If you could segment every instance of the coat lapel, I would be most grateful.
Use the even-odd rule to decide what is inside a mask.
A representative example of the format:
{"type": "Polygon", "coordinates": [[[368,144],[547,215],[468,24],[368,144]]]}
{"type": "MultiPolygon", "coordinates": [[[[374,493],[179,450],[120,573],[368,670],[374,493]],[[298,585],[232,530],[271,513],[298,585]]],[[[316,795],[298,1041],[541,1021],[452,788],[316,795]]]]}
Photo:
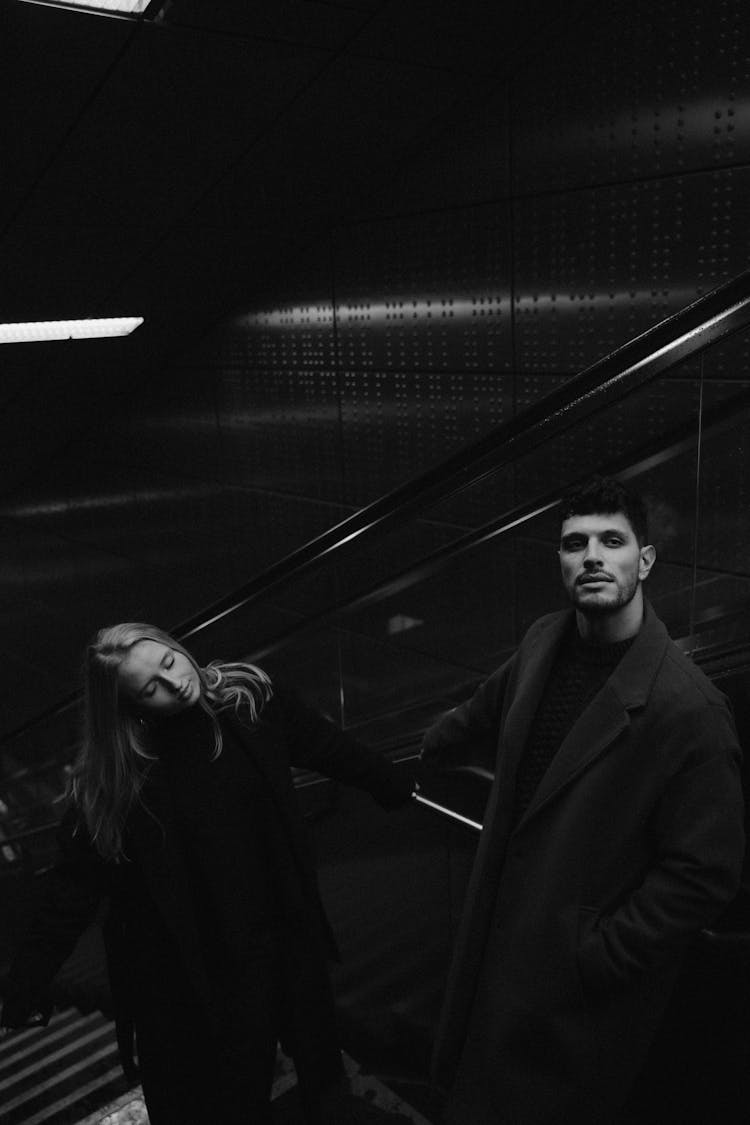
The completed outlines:
{"type": "Polygon", "coordinates": [[[286,749],[280,741],[279,736],[269,724],[256,733],[249,728],[232,712],[224,725],[225,732],[228,727],[230,734],[262,778],[270,793],[272,802],[277,813],[279,826],[285,837],[294,861],[298,868],[306,870],[304,855],[305,845],[295,802],[294,789],[286,749]]]}
{"type": "Polygon", "coordinates": [[[501,750],[498,760],[503,785],[512,788],[519,760],[528,738],[529,732],[556,656],[568,627],[572,624],[572,610],[553,615],[547,618],[541,630],[534,632],[519,652],[519,664],[517,676],[517,688],[501,728],[501,750]]]}
{"type": "Polygon", "coordinates": [[[268,787],[278,817],[270,831],[277,833],[274,851],[279,893],[291,914],[299,916],[310,909],[320,930],[326,954],[336,960],[340,960],[340,954],[319,893],[315,869],[309,853],[309,845],[297,805],[287,751],[282,739],[269,722],[254,732],[234,712],[227,714],[224,728],[237,742],[268,787]]]}
{"type": "Polygon", "coordinates": [[[629,724],[629,714],[607,682],[575,723],[561,745],[541,781],[520,822],[519,827],[532,817],[607,748],[629,724]]]}
{"type": "Polygon", "coordinates": [[[669,638],[665,628],[647,602],[644,623],[635,641],[602,688],[579,717],[560,746],[520,822],[520,827],[603,753],[630,724],[629,712],[644,705],[650,693],[653,682],[662,661],[669,638]]]}
{"type": "Polygon", "coordinates": [[[229,728],[230,734],[270,789],[274,803],[286,821],[288,817],[288,807],[285,795],[290,783],[290,776],[286,753],[280,753],[275,733],[269,726],[262,727],[262,735],[248,727],[234,711],[228,711],[222,717],[225,732],[229,728]]]}

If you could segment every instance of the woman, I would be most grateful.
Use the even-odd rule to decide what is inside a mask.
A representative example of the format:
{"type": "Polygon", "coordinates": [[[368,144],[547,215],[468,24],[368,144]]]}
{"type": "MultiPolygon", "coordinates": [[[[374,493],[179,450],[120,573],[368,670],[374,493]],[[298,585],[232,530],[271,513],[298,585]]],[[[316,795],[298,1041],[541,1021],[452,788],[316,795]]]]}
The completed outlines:
{"type": "Polygon", "coordinates": [[[126,1064],[134,1026],[140,1073],[151,1125],[209,1121],[267,1122],[277,1040],[293,1055],[308,1121],[324,1121],[342,1073],[326,959],[337,956],[309,859],[289,766],[302,766],[365,789],[384,807],[395,807],[409,800],[413,785],[382,757],[358,744],[251,664],[213,662],[202,669],[180,643],[157,627],[128,622],[101,630],[86,652],[83,746],[70,783],[71,805],[59,828],[62,854],[46,900],[12,966],[2,1023],[13,1028],[51,1010],[45,995],[53,976],[105,897],[110,903],[104,930],[121,1047],[126,1064]]]}

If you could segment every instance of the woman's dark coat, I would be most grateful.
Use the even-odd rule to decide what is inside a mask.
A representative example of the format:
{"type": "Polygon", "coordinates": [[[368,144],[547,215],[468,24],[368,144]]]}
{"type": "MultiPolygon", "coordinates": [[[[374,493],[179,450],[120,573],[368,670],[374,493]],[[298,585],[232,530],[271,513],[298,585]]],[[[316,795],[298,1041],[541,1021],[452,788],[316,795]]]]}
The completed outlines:
{"type": "Polygon", "coordinates": [[[437,1083],[451,1090],[446,1120],[457,1125],[607,1122],[637,1074],[673,983],[682,945],[715,918],[737,891],[743,855],[743,804],[736,733],[725,699],[676,647],[649,606],[644,625],[625,657],[570,730],[519,823],[512,827],[515,773],[558,648],[572,620],[570,612],[546,616],[533,625],[515,656],[484,683],[470,701],[444,716],[426,735],[423,763],[439,768],[458,763],[489,737],[495,742],[496,773],[455,952],[435,1054],[437,1083]]]}
{"type": "MultiPolygon", "coordinates": [[[[130,861],[114,863],[100,859],[72,808],[63,819],[59,834],[62,857],[51,878],[46,899],[11,967],[2,1022],[19,1026],[35,1008],[50,1013],[48,991],[52,978],[105,897],[111,904],[104,928],[110,977],[121,1035],[130,1017],[148,1018],[148,1004],[161,1005],[173,979],[190,993],[174,999],[211,1009],[211,989],[187,874],[164,789],[147,783],[143,791],[144,804],[136,803],[127,821],[123,844],[130,861]],[[162,945],[142,941],[142,930],[147,921],[142,908],[144,881],[149,903],[156,904],[167,940],[162,945]],[[163,994],[148,998],[152,985],[163,994]]],[[[277,692],[257,723],[249,725],[227,711],[221,716],[225,739],[234,739],[250,758],[271,797],[275,888],[287,931],[293,941],[293,956],[288,959],[289,987],[303,1019],[296,1024],[296,1034],[307,1040],[314,1058],[315,1040],[327,1031],[316,1023],[316,1009],[322,994],[325,958],[337,955],[321,902],[289,766],[314,770],[367,791],[384,807],[394,807],[408,800],[412,783],[377,753],[361,746],[291,694],[277,692]]],[[[296,1043],[303,1055],[306,1044],[296,1043]]]]}

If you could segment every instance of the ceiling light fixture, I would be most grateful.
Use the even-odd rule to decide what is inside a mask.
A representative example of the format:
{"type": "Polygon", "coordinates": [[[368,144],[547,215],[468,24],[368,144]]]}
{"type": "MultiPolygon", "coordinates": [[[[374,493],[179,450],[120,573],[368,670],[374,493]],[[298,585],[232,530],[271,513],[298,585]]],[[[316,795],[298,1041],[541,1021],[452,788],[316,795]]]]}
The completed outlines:
{"type": "Polygon", "coordinates": [[[74,320],[44,321],[20,323],[0,323],[0,343],[16,343],[54,341],[74,339],[113,337],[129,335],[143,322],[144,317],[121,317],[117,318],[101,318],[74,320]]]}
{"type": "Polygon", "coordinates": [[[93,14],[114,16],[122,18],[156,20],[162,10],[166,5],[164,0],[21,0],[21,2],[76,11],[85,11],[93,14]]]}

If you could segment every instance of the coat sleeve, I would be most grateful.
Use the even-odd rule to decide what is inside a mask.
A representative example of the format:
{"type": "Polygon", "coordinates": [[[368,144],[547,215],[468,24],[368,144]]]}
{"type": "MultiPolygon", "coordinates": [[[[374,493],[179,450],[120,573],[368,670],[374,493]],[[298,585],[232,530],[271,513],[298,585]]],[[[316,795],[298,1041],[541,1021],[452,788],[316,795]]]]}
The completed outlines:
{"type": "Polygon", "coordinates": [[[469,700],[447,712],[434,723],[425,734],[420,762],[425,772],[447,770],[464,765],[494,765],[503,706],[507,685],[513,665],[513,659],[502,666],[478,687],[469,700]]]}
{"type": "Polygon", "coordinates": [[[306,703],[286,687],[275,685],[273,697],[268,707],[270,717],[282,725],[291,765],[311,770],[368,792],[383,808],[396,808],[408,802],[414,789],[414,779],[411,771],[403,771],[375,750],[365,746],[306,703]]]}
{"type": "Polygon", "coordinates": [[[97,908],[105,892],[105,866],[82,828],[78,829],[78,819],[72,807],[64,816],[58,831],[60,858],[56,865],[44,878],[45,882],[40,903],[12,960],[6,981],[2,1020],[3,1027],[21,1027],[33,1012],[41,1011],[47,1023],[52,1006],[49,995],[53,978],[72,951],[79,937],[95,916],[97,908]]]}
{"type": "Polygon", "coordinates": [[[741,755],[729,709],[714,703],[684,716],[671,732],[674,739],[691,748],[683,768],[668,780],[654,814],[652,830],[655,860],[640,885],[616,909],[592,922],[579,947],[579,963],[585,984],[595,991],[609,990],[647,971],[658,970],[663,961],[704,927],[710,926],[739,890],[744,854],[744,803],[740,772],[741,755]]]}

